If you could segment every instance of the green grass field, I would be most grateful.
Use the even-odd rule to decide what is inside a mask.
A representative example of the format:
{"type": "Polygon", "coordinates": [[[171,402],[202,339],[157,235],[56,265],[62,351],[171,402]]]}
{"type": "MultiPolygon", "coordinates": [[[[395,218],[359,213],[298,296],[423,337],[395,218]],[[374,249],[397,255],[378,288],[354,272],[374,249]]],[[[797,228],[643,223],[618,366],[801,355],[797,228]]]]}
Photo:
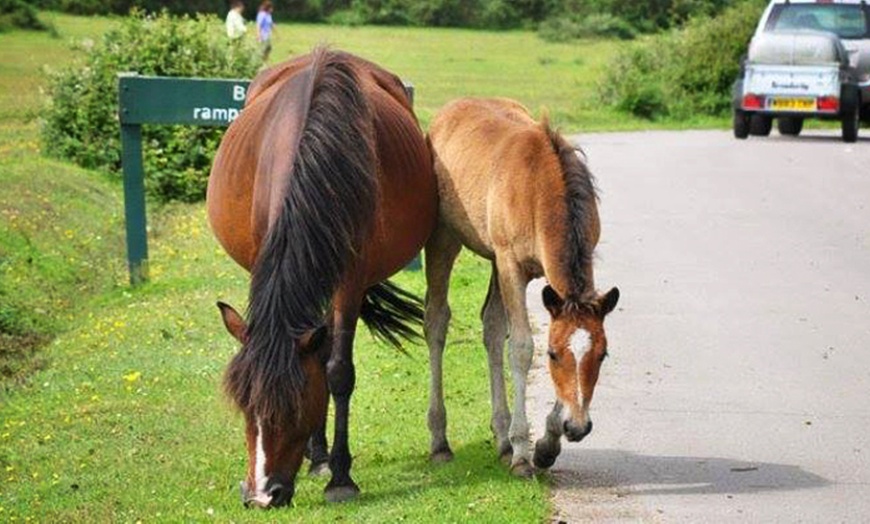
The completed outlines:
{"type": "MultiPolygon", "coordinates": [[[[222,299],[244,308],[248,278],[212,240],[202,204],[149,209],[151,283],[133,290],[126,285],[121,189],[119,181],[40,156],[37,120],[47,68],[63,67],[76,59],[71,40],[96,39],[114,23],[111,19],[48,15],[61,36],[21,32],[0,34],[0,321],[14,324],[21,334],[0,338],[0,476],[0,522],[302,522],[544,522],[550,514],[546,476],[529,482],[512,478],[496,458],[489,427],[488,380],[477,315],[486,290],[489,265],[463,254],[452,282],[453,319],[445,362],[446,396],[455,462],[439,466],[429,465],[426,420],[428,372],[426,347],[414,345],[405,356],[374,342],[363,329],[357,339],[357,390],[352,402],[351,439],[355,477],[364,492],[356,502],[327,506],[321,494],[327,479],[300,477],[294,508],[265,513],[242,510],[236,490],[246,468],[242,421],[220,392],[221,374],[237,345],[224,331],[214,301],[222,299]]],[[[595,87],[600,69],[621,44],[604,40],[550,45],[529,32],[479,32],[447,29],[359,28],[280,24],[272,61],[327,43],[377,61],[415,85],[415,105],[424,128],[440,106],[459,95],[504,96],[519,99],[536,113],[544,108],[565,132],[649,128],[649,123],[618,114],[596,103],[595,87]]],[[[399,275],[399,283],[422,295],[424,280],[420,272],[399,275]]]]}

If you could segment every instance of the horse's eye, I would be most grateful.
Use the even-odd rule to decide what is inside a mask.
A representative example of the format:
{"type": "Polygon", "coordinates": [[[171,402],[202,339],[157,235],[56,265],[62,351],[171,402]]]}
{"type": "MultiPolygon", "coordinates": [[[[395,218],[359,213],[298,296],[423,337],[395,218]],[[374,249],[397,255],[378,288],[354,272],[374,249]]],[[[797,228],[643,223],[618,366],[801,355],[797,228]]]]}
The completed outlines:
{"type": "Polygon", "coordinates": [[[551,348],[549,349],[548,349],[547,353],[551,361],[555,361],[558,360],[558,356],[556,352],[551,348]]]}
{"type": "Polygon", "coordinates": [[[599,358],[599,362],[603,362],[609,355],[607,351],[605,350],[601,355],[599,358]]]}

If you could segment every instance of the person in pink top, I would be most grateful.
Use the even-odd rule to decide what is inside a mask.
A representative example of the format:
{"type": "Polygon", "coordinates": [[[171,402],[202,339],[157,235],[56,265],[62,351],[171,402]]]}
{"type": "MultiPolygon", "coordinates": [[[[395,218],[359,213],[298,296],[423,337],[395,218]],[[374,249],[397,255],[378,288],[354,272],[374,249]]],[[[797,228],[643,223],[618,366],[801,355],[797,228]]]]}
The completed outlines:
{"type": "Polygon", "coordinates": [[[256,20],[258,40],[260,44],[263,61],[267,61],[272,48],[271,42],[274,26],[272,15],[273,6],[271,1],[265,0],[260,4],[256,20]]]}

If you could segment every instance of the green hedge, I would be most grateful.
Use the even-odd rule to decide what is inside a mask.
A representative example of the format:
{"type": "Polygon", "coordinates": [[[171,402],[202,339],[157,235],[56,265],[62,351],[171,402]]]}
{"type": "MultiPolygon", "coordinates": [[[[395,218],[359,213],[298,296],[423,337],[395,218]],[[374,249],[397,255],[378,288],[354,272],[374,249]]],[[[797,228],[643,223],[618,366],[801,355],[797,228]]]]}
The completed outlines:
{"type": "MultiPolygon", "coordinates": [[[[250,39],[229,45],[219,20],[212,16],[176,17],[166,14],[148,15],[135,11],[118,28],[106,34],[100,43],[83,48],[85,60],[51,74],[48,92],[51,102],[44,111],[42,133],[44,150],[50,155],[70,160],[84,167],[120,174],[120,131],[117,113],[117,76],[119,72],[133,71],[146,75],[228,78],[252,78],[261,64],[257,43],[250,39]]],[[[196,201],[203,197],[212,158],[223,132],[223,129],[182,126],[143,126],[145,184],[150,195],[161,201],[196,201]]]]}
{"type": "Polygon", "coordinates": [[[652,37],[621,52],[605,72],[599,86],[599,93],[604,102],[624,111],[649,119],[665,118],[682,119],[699,114],[719,116],[730,109],[730,90],[739,70],[739,64],[767,0],[745,0],[729,8],[716,18],[700,17],[691,19],[684,28],[652,37]]]}

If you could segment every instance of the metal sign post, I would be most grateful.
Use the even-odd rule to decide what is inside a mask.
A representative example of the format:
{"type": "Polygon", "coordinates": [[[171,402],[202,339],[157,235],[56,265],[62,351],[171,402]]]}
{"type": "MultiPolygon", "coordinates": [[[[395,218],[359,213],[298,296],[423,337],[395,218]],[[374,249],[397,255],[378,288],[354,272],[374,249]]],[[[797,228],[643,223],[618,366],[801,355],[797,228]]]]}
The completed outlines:
{"type": "Polygon", "coordinates": [[[141,124],[180,124],[204,126],[228,126],[242,111],[249,80],[233,80],[140,76],[135,73],[119,74],[119,117],[121,125],[122,160],[128,264],[131,284],[135,286],[148,280],[148,259],[141,124]]]}

